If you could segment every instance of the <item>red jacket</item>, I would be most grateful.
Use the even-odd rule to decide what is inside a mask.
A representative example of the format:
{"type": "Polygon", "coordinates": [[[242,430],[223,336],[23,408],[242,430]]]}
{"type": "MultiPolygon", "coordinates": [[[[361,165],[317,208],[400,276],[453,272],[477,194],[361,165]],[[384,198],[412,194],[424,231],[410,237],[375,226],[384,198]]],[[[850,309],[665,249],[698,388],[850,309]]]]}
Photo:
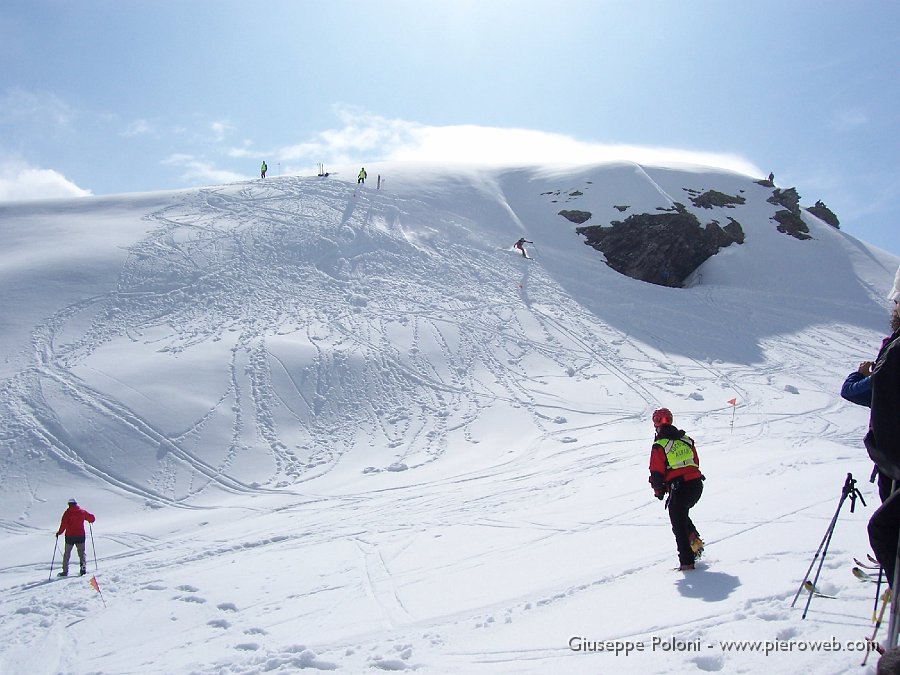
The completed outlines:
{"type": "Polygon", "coordinates": [[[699,458],[693,440],[682,431],[671,425],[663,425],[659,429],[651,451],[649,468],[650,472],[649,482],[655,491],[666,491],[673,480],[680,477],[684,480],[693,480],[703,478],[699,465],[699,458]],[[667,460],[665,445],[670,441],[682,441],[690,446],[692,453],[692,459],[687,459],[687,465],[676,468],[672,468],[667,460]]]}
{"type": "Polygon", "coordinates": [[[95,522],[95,516],[83,509],[76,504],[70,504],[62,516],[61,522],[57,535],[58,536],[64,532],[70,537],[85,536],[84,521],[91,523],[95,522]]]}

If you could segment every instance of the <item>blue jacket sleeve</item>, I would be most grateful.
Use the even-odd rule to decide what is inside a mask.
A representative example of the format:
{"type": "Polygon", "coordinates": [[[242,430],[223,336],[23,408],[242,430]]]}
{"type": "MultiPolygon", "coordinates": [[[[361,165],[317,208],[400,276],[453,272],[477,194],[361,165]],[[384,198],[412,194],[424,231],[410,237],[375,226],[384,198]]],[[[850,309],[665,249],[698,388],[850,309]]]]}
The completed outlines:
{"type": "Polygon", "coordinates": [[[855,404],[867,407],[871,407],[871,392],[872,390],[870,377],[864,376],[858,372],[853,372],[847,377],[842,386],[841,391],[841,397],[855,404]]]}

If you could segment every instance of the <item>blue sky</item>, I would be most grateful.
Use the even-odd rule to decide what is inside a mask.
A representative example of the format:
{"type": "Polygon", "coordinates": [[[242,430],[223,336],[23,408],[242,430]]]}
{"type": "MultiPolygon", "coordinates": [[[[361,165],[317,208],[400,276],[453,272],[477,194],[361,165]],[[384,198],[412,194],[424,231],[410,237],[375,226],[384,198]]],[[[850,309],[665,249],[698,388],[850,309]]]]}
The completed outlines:
{"type": "Polygon", "coordinates": [[[864,0],[854,3],[820,0],[732,2],[709,0],[507,0],[268,1],[264,3],[183,0],[66,2],[5,0],[0,11],[0,200],[83,194],[140,192],[219,183],[253,177],[264,158],[273,174],[314,170],[316,163],[361,165],[391,159],[480,162],[485,160],[598,161],[615,158],[699,161],[762,174],[773,171],[780,187],[796,186],[806,206],[822,198],[840,217],[844,231],[900,255],[900,235],[894,221],[900,209],[900,159],[898,95],[900,4],[864,0]]]}

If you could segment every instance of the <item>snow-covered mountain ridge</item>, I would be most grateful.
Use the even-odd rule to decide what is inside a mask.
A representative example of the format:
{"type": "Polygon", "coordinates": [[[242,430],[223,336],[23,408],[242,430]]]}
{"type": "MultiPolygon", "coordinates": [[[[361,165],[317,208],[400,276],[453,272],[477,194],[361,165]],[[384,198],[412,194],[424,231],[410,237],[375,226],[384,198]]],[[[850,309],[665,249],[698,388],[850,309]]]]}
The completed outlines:
{"type": "MultiPolygon", "coordinates": [[[[899,261],[804,213],[812,239],[802,242],[777,231],[769,191],[749,177],[713,170],[612,164],[573,168],[469,169],[403,165],[370,166],[368,185],[329,178],[288,176],[180,192],[0,206],[3,295],[0,478],[12,562],[5,575],[5,632],[0,664],[23,664],[35,672],[252,672],[256,669],[418,667],[430,672],[595,672],[615,663],[617,672],[667,672],[664,657],[606,664],[567,649],[565,630],[645,637],[664,626],[642,612],[610,618],[595,608],[633,598],[648,583],[661,583],[665,610],[695,618],[676,623],[678,634],[705,640],[741,633],[734,614],[742,612],[753,634],[804,635],[807,628],[782,602],[803,571],[774,564],[786,557],[794,568],[814,551],[847,471],[866,479],[869,467],[860,443],[866,415],[836,396],[843,376],[873,354],[887,326],[886,294],[899,261]],[[747,238],[706,261],[687,289],[664,288],[629,279],[608,268],[559,210],[589,210],[594,224],[622,219],[622,204],[637,214],[685,202],[701,221],[738,219],[747,238]],[[709,480],[698,517],[719,558],[687,588],[656,572],[675,560],[666,521],[645,485],[650,412],[657,405],[667,405],[698,441],[709,480]],[[70,493],[96,513],[100,577],[110,607],[97,611],[92,594],[30,584],[44,574],[52,530],[70,493]],[[683,195],[712,189],[747,200],[729,209],[694,208],[683,195]],[[135,602],[145,602],[153,647],[131,643],[135,602]],[[519,236],[533,241],[527,261],[510,248],[519,236]],[[744,581],[733,567],[750,559],[758,571],[744,581]],[[58,616],[70,611],[84,618],[72,632],[58,616]],[[37,640],[53,643],[41,657],[28,654],[37,640]],[[117,645],[100,646],[99,629],[117,645]]],[[[728,670],[750,662],[705,652],[685,657],[700,670],[728,670]]],[[[863,513],[846,537],[865,547],[863,513]]]]}

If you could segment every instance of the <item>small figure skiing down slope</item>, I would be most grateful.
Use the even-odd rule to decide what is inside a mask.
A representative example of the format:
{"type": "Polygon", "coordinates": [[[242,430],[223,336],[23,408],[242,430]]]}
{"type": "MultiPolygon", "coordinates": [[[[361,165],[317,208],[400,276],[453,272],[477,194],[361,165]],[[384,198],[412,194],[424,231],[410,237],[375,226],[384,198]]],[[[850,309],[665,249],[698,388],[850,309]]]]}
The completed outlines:
{"type": "Polygon", "coordinates": [[[702,554],[704,545],[689,515],[689,511],[699,500],[702,494],[704,477],[699,468],[699,459],[693,440],[683,431],[673,426],[673,414],[666,408],[661,408],[653,412],[652,420],[655,428],[655,435],[650,457],[650,474],[649,481],[657,499],[661,500],[668,494],[666,505],[677,546],[681,571],[695,570],[695,562],[702,554]]]}
{"type": "Polygon", "coordinates": [[[523,257],[529,258],[525,250],[524,245],[526,243],[535,243],[527,240],[525,238],[521,238],[514,244],[514,248],[520,251],[523,257]]]}
{"type": "Polygon", "coordinates": [[[367,173],[364,167],[362,167],[358,175],[358,184],[364,184],[367,176],[367,173]]]}
{"type": "Polygon", "coordinates": [[[86,575],[85,543],[86,539],[84,521],[91,523],[95,522],[95,516],[78,506],[77,501],[73,498],[68,500],[68,506],[61,519],[60,526],[56,534],[57,539],[65,531],[65,544],[62,562],[62,570],[57,576],[64,577],[68,576],[69,562],[73,546],[77,549],[80,565],[80,575],[86,575]]]}
{"type": "Polygon", "coordinates": [[[263,161],[261,165],[261,177],[263,180],[266,176],[267,169],[267,165],[265,161],[263,161]]]}

